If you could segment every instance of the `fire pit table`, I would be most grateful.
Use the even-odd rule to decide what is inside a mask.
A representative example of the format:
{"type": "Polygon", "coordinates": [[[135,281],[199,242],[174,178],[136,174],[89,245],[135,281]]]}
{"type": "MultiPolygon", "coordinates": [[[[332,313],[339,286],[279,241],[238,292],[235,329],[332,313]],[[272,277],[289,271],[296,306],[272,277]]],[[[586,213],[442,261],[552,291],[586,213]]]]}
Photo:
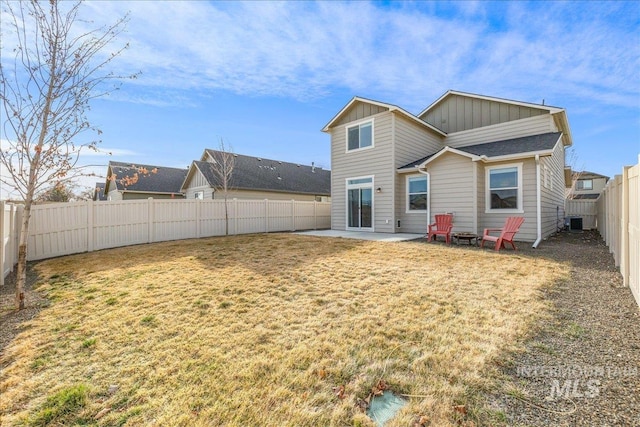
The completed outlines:
{"type": "Polygon", "coordinates": [[[453,233],[452,236],[458,246],[460,244],[460,240],[466,240],[470,246],[471,244],[472,246],[472,240],[475,246],[478,246],[480,237],[479,235],[472,233],[461,232],[459,233],[453,233]]]}

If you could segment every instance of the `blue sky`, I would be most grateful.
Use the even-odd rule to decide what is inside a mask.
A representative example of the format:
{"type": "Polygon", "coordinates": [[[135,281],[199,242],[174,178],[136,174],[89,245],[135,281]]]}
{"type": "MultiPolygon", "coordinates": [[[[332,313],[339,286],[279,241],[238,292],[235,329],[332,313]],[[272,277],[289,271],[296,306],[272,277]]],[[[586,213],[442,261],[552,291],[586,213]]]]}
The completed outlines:
{"type": "Polygon", "coordinates": [[[637,163],[640,150],[640,2],[349,2],[248,2],[99,1],[85,4],[85,12],[96,22],[111,22],[130,10],[131,18],[121,42],[129,42],[131,47],[111,64],[117,73],[142,72],[138,80],[126,81],[119,91],[94,103],[89,119],[103,131],[101,148],[114,154],[83,159],[84,163],[105,165],[111,160],[185,168],[207,148],[216,148],[221,137],[238,153],[330,168],[329,136],[319,130],[355,95],[395,104],[416,114],[449,89],[551,105],[566,108],[573,136],[575,153],[574,167],[611,176],[620,173],[622,166],[637,163]]]}

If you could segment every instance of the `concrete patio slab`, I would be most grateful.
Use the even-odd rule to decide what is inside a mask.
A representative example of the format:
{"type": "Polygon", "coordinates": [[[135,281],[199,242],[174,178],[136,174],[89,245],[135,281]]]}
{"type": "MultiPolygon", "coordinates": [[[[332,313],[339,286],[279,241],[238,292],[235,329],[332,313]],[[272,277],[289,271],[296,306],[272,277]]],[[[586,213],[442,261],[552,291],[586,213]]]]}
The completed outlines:
{"type": "Polygon", "coordinates": [[[356,231],[326,230],[313,230],[311,231],[296,232],[296,234],[325,237],[337,237],[354,239],[376,241],[394,242],[411,240],[424,238],[425,234],[399,233],[392,234],[390,233],[380,233],[356,231]]]}

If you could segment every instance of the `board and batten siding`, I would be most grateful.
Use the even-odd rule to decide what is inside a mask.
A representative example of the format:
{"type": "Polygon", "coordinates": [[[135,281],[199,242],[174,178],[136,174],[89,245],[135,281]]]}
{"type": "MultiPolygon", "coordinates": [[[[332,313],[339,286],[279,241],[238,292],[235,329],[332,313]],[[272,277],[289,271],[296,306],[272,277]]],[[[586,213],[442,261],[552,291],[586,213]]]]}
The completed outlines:
{"type": "Polygon", "coordinates": [[[548,114],[548,110],[515,105],[508,103],[479,99],[458,95],[452,95],[420,117],[428,123],[446,132],[451,133],[488,126],[541,115],[548,114]]]}
{"type": "Polygon", "coordinates": [[[564,178],[564,147],[561,141],[556,146],[551,156],[544,157],[540,159],[541,199],[541,230],[542,238],[546,238],[552,234],[557,232],[563,227],[565,214],[564,203],[564,195],[565,191],[564,178]],[[545,180],[545,173],[549,174],[548,179],[549,181],[545,180]]]}
{"type": "Polygon", "coordinates": [[[478,144],[506,140],[516,138],[553,132],[557,132],[557,128],[551,116],[547,114],[524,119],[467,131],[452,133],[447,136],[446,144],[452,147],[459,147],[478,144]]]}
{"type": "Polygon", "coordinates": [[[533,158],[512,161],[482,164],[482,173],[486,175],[486,169],[489,167],[522,163],[522,183],[523,187],[522,194],[523,199],[522,204],[524,213],[514,213],[486,212],[486,199],[487,185],[486,178],[483,176],[483,186],[479,185],[478,200],[482,200],[482,205],[483,209],[478,209],[480,233],[486,228],[502,228],[507,217],[514,216],[523,216],[526,220],[515,237],[515,241],[533,242],[537,239],[536,204],[536,165],[533,158]]]}
{"type": "Polygon", "coordinates": [[[392,141],[392,113],[387,111],[370,116],[374,122],[373,127],[374,143],[373,147],[346,153],[346,125],[338,125],[331,129],[331,163],[332,167],[331,180],[331,228],[337,230],[346,230],[346,180],[350,178],[369,176],[373,176],[373,207],[374,231],[394,233],[393,218],[393,188],[395,171],[391,164],[393,146],[392,141]],[[380,194],[374,191],[379,187],[383,190],[380,194]]]}
{"type": "Polygon", "coordinates": [[[389,108],[380,106],[373,104],[358,101],[353,104],[349,110],[337,121],[336,126],[343,125],[371,116],[387,111],[389,108]]]}

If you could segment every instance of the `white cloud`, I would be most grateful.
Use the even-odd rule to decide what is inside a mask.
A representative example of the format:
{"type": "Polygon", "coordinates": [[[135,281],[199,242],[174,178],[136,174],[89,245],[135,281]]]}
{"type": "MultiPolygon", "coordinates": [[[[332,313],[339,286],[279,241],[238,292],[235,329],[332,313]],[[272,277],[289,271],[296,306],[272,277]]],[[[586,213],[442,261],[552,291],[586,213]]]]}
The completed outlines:
{"type": "Polygon", "coordinates": [[[339,90],[352,94],[377,96],[416,111],[449,88],[500,95],[521,96],[526,100],[537,101],[550,94],[562,97],[571,96],[619,106],[636,106],[640,90],[636,73],[640,63],[640,40],[632,17],[640,8],[632,3],[504,3],[464,2],[459,4],[403,3],[384,6],[376,3],[300,2],[112,2],[86,2],[86,12],[97,22],[112,22],[130,10],[131,21],[119,42],[130,41],[130,48],[113,63],[121,74],[143,71],[138,79],[127,83],[112,99],[161,106],[195,104],[189,97],[221,89],[240,94],[292,97],[301,100],[317,98],[339,90]]]}

